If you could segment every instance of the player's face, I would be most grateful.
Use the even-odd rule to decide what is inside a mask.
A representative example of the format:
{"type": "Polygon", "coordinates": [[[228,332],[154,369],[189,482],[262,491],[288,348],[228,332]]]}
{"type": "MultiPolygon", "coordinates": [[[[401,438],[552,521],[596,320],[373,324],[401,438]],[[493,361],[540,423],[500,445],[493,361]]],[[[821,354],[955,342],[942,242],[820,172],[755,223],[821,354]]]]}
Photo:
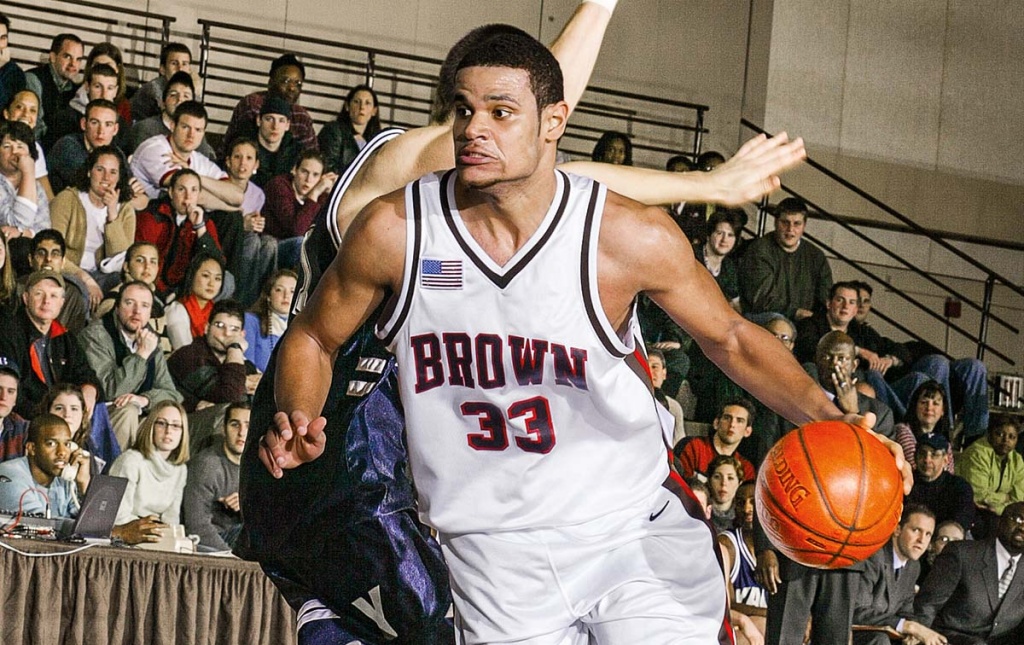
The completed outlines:
{"type": "Polygon", "coordinates": [[[923,429],[927,431],[931,431],[942,417],[944,413],[943,397],[939,392],[918,397],[915,412],[916,416],[923,429]]]}
{"type": "Polygon", "coordinates": [[[19,382],[17,378],[11,374],[5,373],[0,373],[0,420],[9,416],[15,404],[16,404],[19,382]]]}
{"type": "Polygon", "coordinates": [[[353,125],[360,126],[365,126],[377,113],[377,107],[371,93],[365,90],[358,90],[348,104],[348,111],[350,119],[353,125]]]}
{"type": "Polygon", "coordinates": [[[736,243],[736,233],[732,226],[724,222],[719,222],[709,238],[709,245],[718,256],[725,256],[732,251],[736,243]]]}
{"type": "Polygon", "coordinates": [[[174,406],[167,406],[157,412],[153,425],[152,441],[154,450],[166,458],[180,445],[183,433],[183,423],[180,412],[174,406]]]}
{"type": "Polygon", "coordinates": [[[219,314],[208,324],[206,336],[208,344],[215,352],[226,353],[228,346],[240,340],[242,336],[242,321],[236,317],[228,314],[219,314]]]}
{"type": "Polygon", "coordinates": [[[272,311],[281,315],[288,315],[291,303],[297,282],[295,278],[285,275],[278,278],[274,283],[269,295],[269,304],[272,311]]]}
{"type": "Polygon", "coordinates": [[[872,304],[872,296],[867,290],[859,289],[858,292],[860,302],[856,317],[855,317],[858,322],[864,322],[870,313],[872,304]]]}
{"type": "Polygon", "coordinates": [[[293,170],[293,189],[297,195],[304,197],[309,194],[319,181],[323,172],[323,164],[315,159],[305,159],[293,170]]]}
{"type": "Polygon", "coordinates": [[[724,408],[722,412],[715,420],[716,435],[724,445],[731,446],[738,444],[744,438],[751,434],[752,428],[749,424],[749,412],[742,406],[729,405],[724,408]]]}
{"type": "Polygon", "coordinates": [[[225,424],[225,450],[231,455],[237,456],[241,455],[244,449],[250,422],[250,410],[242,409],[232,409],[229,418],[225,424]]]}
{"type": "Polygon", "coordinates": [[[856,289],[839,288],[830,300],[828,306],[828,312],[830,320],[833,324],[842,325],[848,324],[856,315],[858,308],[858,295],[856,289]]]}
{"type": "Polygon", "coordinates": [[[197,149],[202,143],[206,127],[206,120],[202,118],[191,115],[182,115],[178,120],[172,133],[172,143],[179,153],[188,154],[197,149]]]}
{"type": "Polygon", "coordinates": [[[9,120],[14,121],[20,121],[34,128],[37,122],[39,107],[39,101],[33,91],[23,91],[16,94],[10,106],[4,110],[4,117],[9,120]]]}
{"type": "Polygon", "coordinates": [[[236,180],[245,181],[252,177],[258,166],[258,153],[254,146],[247,144],[237,144],[226,161],[227,171],[232,179],[236,180]]]}
{"type": "Polygon", "coordinates": [[[126,287],[117,310],[117,317],[122,329],[131,334],[135,334],[146,326],[151,318],[153,299],[153,295],[149,288],[136,285],[126,287]]]}
{"type": "Polygon", "coordinates": [[[150,284],[154,283],[158,274],[159,268],[159,258],[157,248],[146,245],[137,248],[133,253],[132,257],[128,259],[127,266],[127,270],[129,277],[133,280],[141,281],[150,284]]]}
{"type": "Polygon", "coordinates": [[[170,86],[163,101],[163,112],[168,117],[173,117],[175,111],[178,105],[184,102],[193,100],[193,91],[186,85],[177,83],[170,86]]]}
{"type": "Polygon", "coordinates": [[[667,377],[667,371],[663,359],[659,356],[651,355],[648,360],[653,384],[655,388],[661,388],[667,377]]]}
{"type": "Polygon", "coordinates": [[[28,442],[25,447],[29,462],[40,471],[51,478],[58,476],[66,465],[71,453],[71,433],[65,424],[56,423],[42,427],[37,441],[28,442]]]}
{"type": "Polygon", "coordinates": [[[1006,507],[998,525],[998,538],[1011,554],[1021,553],[1024,549],[1024,502],[1016,502],[1006,507]]]}
{"type": "Polygon", "coordinates": [[[53,414],[64,419],[68,426],[72,436],[80,429],[83,423],[84,415],[84,409],[82,401],[76,394],[66,392],[59,395],[53,400],[48,411],[53,414]]]}
{"type": "Polygon", "coordinates": [[[84,120],[84,135],[87,142],[93,148],[111,144],[119,129],[118,119],[116,112],[108,108],[97,107],[89,111],[84,120]]]}
{"type": "Polygon", "coordinates": [[[915,561],[924,555],[930,545],[935,526],[935,519],[922,513],[913,513],[906,521],[898,527],[895,536],[895,548],[903,559],[915,561]]]}
{"type": "Polygon", "coordinates": [[[944,470],[949,457],[948,451],[937,450],[925,445],[919,444],[916,452],[915,459],[917,470],[924,480],[930,482],[938,478],[944,470]]]}
{"type": "Polygon", "coordinates": [[[30,262],[33,271],[48,269],[58,272],[62,271],[64,264],[64,252],[56,241],[49,239],[45,239],[40,241],[30,257],[30,262]]]}
{"type": "Polygon", "coordinates": [[[112,102],[116,97],[119,89],[117,77],[109,77],[98,75],[94,75],[87,88],[87,95],[90,101],[100,99],[104,99],[112,102]]]}
{"type": "Polygon", "coordinates": [[[74,42],[70,40],[64,40],[58,53],[49,53],[50,62],[57,72],[57,74],[66,80],[73,80],[80,70],[84,61],[84,50],[83,45],[74,42]]]}
{"type": "Polygon", "coordinates": [[[957,541],[961,541],[965,539],[964,533],[955,526],[951,525],[947,525],[938,529],[935,534],[929,547],[929,559],[931,560],[941,552],[949,542],[957,541]]]}
{"type": "Polygon", "coordinates": [[[201,191],[201,182],[199,178],[191,175],[187,175],[177,179],[170,191],[171,200],[172,206],[177,214],[183,215],[187,215],[195,209],[198,203],[201,191]]]}
{"type": "Polygon", "coordinates": [[[750,484],[744,484],[739,487],[736,494],[734,506],[737,518],[745,530],[753,530],[755,507],[755,487],[750,484]]]}
{"type": "Polygon", "coordinates": [[[199,299],[208,302],[213,300],[220,293],[223,283],[223,271],[219,263],[211,259],[203,262],[199,267],[195,275],[191,286],[193,294],[199,299]]]}
{"type": "Polygon", "coordinates": [[[485,189],[503,182],[512,182],[530,177],[537,169],[544,151],[544,141],[556,142],[565,124],[552,118],[558,106],[548,106],[538,115],[537,104],[530,85],[530,76],[525,70],[502,67],[470,67],[459,71],[456,78],[453,132],[457,170],[462,183],[474,189],[485,189]]]}
{"type": "Polygon", "coordinates": [[[168,80],[176,73],[180,71],[190,71],[191,61],[191,56],[186,53],[175,52],[168,55],[166,64],[160,67],[160,71],[164,78],[168,80]]]}
{"type": "Polygon", "coordinates": [[[775,219],[775,230],[777,242],[784,250],[792,252],[798,247],[804,231],[805,221],[805,215],[796,213],[784,213],[775,219]]]}
{"type": "Polygon", "coordinates": [[[716,506],[730,506],[733,502],[740,483],[740,478],[734,466],[730,465],[722,465],[715,470],[711,475],[709,479],[713,501],[716,506]]]}
{"type": "Polygon", "coordinates": [[[64,289],[54,281],[49,279],[44,279],[34,285],[23,294],[23,300],[27,313],[34,323],[45,326],[50,324],[59,314],[64,302],[64,289]]]}
{"type": "Polygon", "coordinates": [[[997,456],[1003,457],[1011,453],[1016,447],[1018,440],[1018,431],[1016,427],[1012,425],[1006,424],[993,427],[988,436],[991,445],[997,456]]]}

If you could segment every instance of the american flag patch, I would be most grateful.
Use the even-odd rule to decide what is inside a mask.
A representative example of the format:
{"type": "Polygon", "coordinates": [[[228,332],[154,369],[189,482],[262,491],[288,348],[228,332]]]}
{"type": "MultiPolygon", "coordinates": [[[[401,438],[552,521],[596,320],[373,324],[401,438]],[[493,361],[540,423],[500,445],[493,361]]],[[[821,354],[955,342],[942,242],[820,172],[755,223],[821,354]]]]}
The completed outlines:
{"type": "Polygon", "coordinates": [[[446,260],[424,259],[421,264],[421,286],[427,289],[450,290],[461,290],[463,286],[463,269],[461,260],[446,260]]]}

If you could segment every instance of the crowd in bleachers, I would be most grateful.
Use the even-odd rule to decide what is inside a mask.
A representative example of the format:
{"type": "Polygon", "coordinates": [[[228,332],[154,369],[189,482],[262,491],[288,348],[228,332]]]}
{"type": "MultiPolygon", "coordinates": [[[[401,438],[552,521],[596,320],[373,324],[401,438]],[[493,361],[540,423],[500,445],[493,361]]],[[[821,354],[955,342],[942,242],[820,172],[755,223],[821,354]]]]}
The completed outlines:
{"type": "MultiPolygon", "coordinates": [[[[77,35],[56,35],[45,63],[24,72],[12,61],[0,66],[0,231],[0,476],[0,511],[73,514],[96,472],[125,476],[130,484],[118,515],[114,536],[129,544],[158,540],[164,526],[183,522],[204,550],[229,550],[239,530],[238,463],[248,430],[248,402],[288,321],[303,235],[358,151],[381,129],[375,92],[365,85],[351,88],[335,120],[319,127],[299,103],[306,69],[293,53],[276,58],[270,67],[266,90],[240,97],[222,141],[207,136],[208,114],[196,94],[189,48],[175,42],[164,47],[154,79],[130,92],[120,50],[106,42],[88,49],[77,35]]],[[[1001,573],[1019,550],[1004,558],[998,546],[1024,537],[1024,462],[1016,446],[1021,423],[1010,417],[988,417],[985,365],[969,359],[951,360],[935,348],[885,339],[869,323],[871,284],[833,281],[826,255],[803,239],[809,209],[793,197],[775,206],[775,230],[759,239],[744,239],[745,211],[684,202],[666,207],[733,308],[762,325],[800,360],[845,413],[874,412],[877,432],[900,442],[915,467],[915,482],[901,526],[879,560],[842,573],[802,571],[774,552],[756,527],[752,482],[772,445],[793,427],[751,397],[707,359],[690,337],[648,299],[637,303],[657,398],[663,407],[677,468],[704,502],[708,519],[720,533],[738,633],[750,643],[787,641],[789,631],[812,632],[820,643],[855,624],[892,630],[930,644],[936,631],[964,629],[950,557],[934,559],[930,554],[964,537],[996,545],[1001,573]],[[910,564],[921,593],[877,612],[875,588],[895,583],[883,574],[910,564]],[[777,593],[765,593],[772,562],[782,575],[777,593]]],[[[592,155],[597,162],[632,164],[632,146],[627,134],[602,135],[592,155]]],[[[725,159],[716,152],[671,158],[665,168],[674,171],[709,171],[725,159]]],[[[1020,635],[1020,611],[1009,631],[997,624],[998,602],[987,615],[970,615],[975,632],[1020,635]]],[[[874,643],[883,631],[857,630],[854,643],[874,643]]],[[[1013,591],[1024,606],[1023,575],[1013,591]]]]}

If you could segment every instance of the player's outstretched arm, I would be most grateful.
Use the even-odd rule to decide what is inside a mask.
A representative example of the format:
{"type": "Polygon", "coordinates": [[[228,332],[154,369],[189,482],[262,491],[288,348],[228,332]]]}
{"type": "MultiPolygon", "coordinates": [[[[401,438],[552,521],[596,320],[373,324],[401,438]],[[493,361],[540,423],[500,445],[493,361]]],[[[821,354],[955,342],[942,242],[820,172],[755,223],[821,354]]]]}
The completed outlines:
{"type": "Polygon", "coordinates": [[[584,161],[566,163],[559,166],[563,170],[593,178],[603,183],[616,192],[648,205],[662,205],[683,202],[718,203],[733,206],[752,202],[781,186],[780,174],[802,162],[806,155],[802,138],[790,141],[785,132],[770,138],[758,135],[746,142],[734,156],[711,172],[693,172],[679,173],[584,161]]]}
{"type": "Polygon", "coordinates": [[[271,474],[279,478],[285,470],[316,459],[322,454],[326,441],[325,428],[326,420],[320,415],[331,385],[333,363],[338,351],[380,304],[388,287],[397,292],[401,282],[405,252],[404,195],[398,192],[372,202],[351,225],[349,239],[326,272],[305,308],[293,320],[281,342],[274,384],[277,413],[271,426],[262,437],[259,451],[260,459],[271,474]]]}
{"type": "Polygon", "coordinates": [[[599,53],[605,32],[612,16],[612,9],[616,2],[584,0],[579,5],[556,39],[549,48],[560,64],[563,74],[564,98],[570,109],[570,113],[575,109],[588,83],[599,53]]]}

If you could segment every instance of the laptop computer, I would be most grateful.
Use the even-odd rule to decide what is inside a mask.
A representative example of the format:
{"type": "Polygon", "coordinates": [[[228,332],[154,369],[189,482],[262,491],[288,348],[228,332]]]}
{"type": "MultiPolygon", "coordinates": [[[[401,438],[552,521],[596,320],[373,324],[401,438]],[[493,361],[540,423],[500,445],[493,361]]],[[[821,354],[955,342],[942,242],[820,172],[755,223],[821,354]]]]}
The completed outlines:
{"type": "Polygon", "coordinates": [[[59,539],[81,539],[88,543],[110,544],[111,533],[128,482],[126,478],[101,475],[92,475],[87,494],[73,525],[65,525],[58,536],[59,539]]]}

